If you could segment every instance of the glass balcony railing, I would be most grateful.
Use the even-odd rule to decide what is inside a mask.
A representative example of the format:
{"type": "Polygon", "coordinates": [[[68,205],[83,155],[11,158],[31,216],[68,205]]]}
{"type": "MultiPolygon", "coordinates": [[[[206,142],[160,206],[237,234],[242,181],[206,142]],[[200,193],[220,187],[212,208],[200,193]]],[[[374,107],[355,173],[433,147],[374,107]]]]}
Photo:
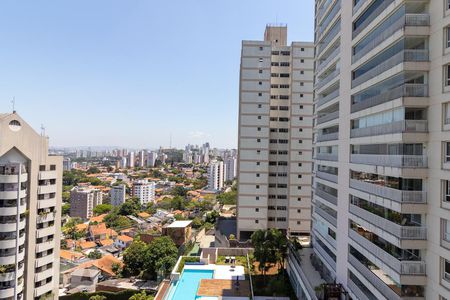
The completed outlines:
{"type": "Polygon", "coordinates": [[[392,68],[404,62],[424,62],[429,60],[429,51],[425,49],[406,49],[394,55],[376,66],[368,71],[352,80],[352,88],[354,88],[365,82],[374,78],[392,68]]]}
{"type": "Polygon", "coordinates": [[[403,97],[428,97],[428,84],[403,84],[403,85],[396,87],[374,96],[367,98],[362,101],[358,102],[352,104],[351,109],[352,113],[384,103],[403,97]]]}
{"type": "Polygon", "coordinates": [[[339,88],[329,94],[323,97],[318,98],[317,105],[317,107],[319,107],[325,104],[338,97],[339,95],[339,88]]]}
{"type": "Polygon", "coordinates": [[[317,118],[317,124],[321,124],[335,119],[339,118],[339,112],[338,110],[333,112],[327,113],[322,115],[317,118]]]}
{"type": "Polygon", "coordinates": [[[357,138],[361,137],[383,135],[387,134],[404,133],[424,133],[428,132],[428,124],[427,120],[404,120],[400,121],[396,121],[391,123],[361,128],[357,128],[351,129],[351,138],[357,138]]]}
{"type": "Polygon", "coordinates": [[[391,155],[369,154],[351,154],[350,159],[351,163],[355,163],[360,164],[382,166],[397,167],[401,168],[403,167],[414,168],[427,168],[427,156],[423,155],[391,155]]]}

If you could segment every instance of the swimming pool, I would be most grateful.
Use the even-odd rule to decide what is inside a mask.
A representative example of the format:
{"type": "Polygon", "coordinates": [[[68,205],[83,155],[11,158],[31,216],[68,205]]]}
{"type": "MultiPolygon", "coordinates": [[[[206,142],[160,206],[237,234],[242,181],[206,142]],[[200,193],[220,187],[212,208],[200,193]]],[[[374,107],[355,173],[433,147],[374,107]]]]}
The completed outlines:
{"type": "Polygon", "coordinates": [[[190,269],[184,269],[184,270],[179,280],[171,286],[171,290],[168,295],[167,300],[195,300],[196,298],[197,292],[201,279],[213,279],[214,270],[190,269]]]}

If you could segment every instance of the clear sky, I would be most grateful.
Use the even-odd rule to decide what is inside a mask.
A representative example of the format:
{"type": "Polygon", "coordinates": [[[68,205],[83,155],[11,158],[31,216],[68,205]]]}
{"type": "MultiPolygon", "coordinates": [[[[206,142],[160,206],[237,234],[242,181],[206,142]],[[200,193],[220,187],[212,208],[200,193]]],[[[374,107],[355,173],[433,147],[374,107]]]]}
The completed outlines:
{"type": "Polygon", "coordinates": [[[208,141],[215,147],[237,147],[238,86],[241,40],[262,39],[266,23],[282,22],[288,24],[289,41],[313,41],[313,0],[119,0],[76,0],[70,1],[50,0],[1,0],[0,8],[0,112],[11,111],[11,99],[15,95],[17,112],[37,130],[43,123],[52,146],[117,146],[154,148],[168,145],[171,132],[174,146],[181,147],[188,143],[199,144],[208,141]]]}

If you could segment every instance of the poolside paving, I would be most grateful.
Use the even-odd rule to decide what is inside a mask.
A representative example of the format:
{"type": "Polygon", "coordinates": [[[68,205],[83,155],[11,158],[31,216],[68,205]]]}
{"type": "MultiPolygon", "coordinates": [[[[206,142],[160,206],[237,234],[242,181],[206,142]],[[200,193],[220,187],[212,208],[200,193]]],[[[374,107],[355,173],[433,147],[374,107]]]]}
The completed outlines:
{"type": "Polygon", "coordinates": [[[250,297],[250,285],[248,280],[238,280],[240,286],[236,287],[236,280],[214,279],[202,279],[200,282],[199,287],[197,292],[197,296],[212,297],[250,297]]]}

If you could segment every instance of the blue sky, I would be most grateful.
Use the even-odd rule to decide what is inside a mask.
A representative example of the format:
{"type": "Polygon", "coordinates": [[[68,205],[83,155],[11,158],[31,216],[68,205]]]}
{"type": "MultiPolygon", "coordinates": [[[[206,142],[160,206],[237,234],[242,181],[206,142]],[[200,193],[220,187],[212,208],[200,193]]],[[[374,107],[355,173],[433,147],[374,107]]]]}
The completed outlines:
{"type": "Polygon", "coordinates": [[[313,0],[189,0],[164,1],[140,0],[125,0],[27,1],[1,0],[0,8],[0,112],[11,111],[11,98],[16,97],[16,110],[37,130],[43,123],[53,146],[118,146],[155,148],[161,145],[168,146],[171,132],[174,146],[181,147],[187,143],[196,144],[208,141],[215,147],[237,147],[237,125],[239,70],[241,40],[262,39],[266,23],[282,22],[288,24],[289,40],[313,40],[313,0]]]}

